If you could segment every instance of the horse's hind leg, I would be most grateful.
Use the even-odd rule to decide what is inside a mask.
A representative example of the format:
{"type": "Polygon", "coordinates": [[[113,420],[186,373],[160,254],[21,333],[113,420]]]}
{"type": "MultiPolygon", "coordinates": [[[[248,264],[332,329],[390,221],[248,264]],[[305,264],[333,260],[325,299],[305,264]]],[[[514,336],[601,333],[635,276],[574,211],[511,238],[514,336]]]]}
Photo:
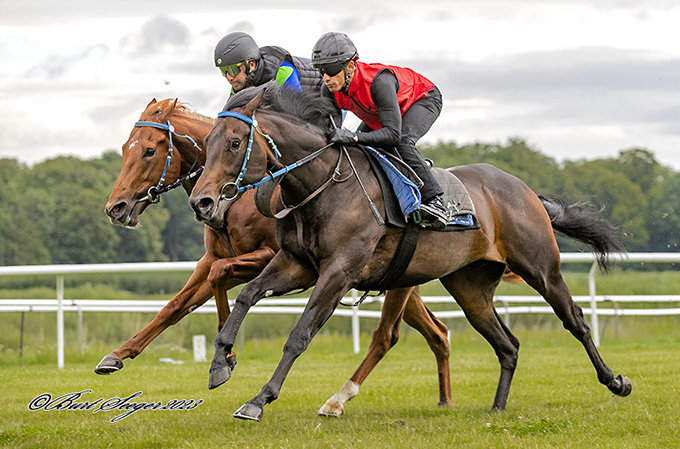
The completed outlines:
{"type": "Polygon", "coordinates": [[[385,297],[379,322],[373,333],[368,352],[351,378],[342,386],[340,390],[327,400],[318,412],[319,415],[328,416],[341,416],[344,412],[344,403],[354,398],[363,382],[388,351],[395,345],[399,337],[399,326],[409,297],[417,293],[416,289],[408,287],[388,291],[385,297]]]}
{"type": "Polygon", "coordinates": [[[405,322],[414,328],[425,337],[437,360],[440,396],[439,405],[451,405],[451,396],[449,366],[449,346],[446,326],[434,316],[424,304],[419,293],[419,287],[392,290],[387,292],[380,321],[373,333],[368,353],[354,374],[321,408],[318,413],[325,416],[341,416],[344,412],[344,403],[354,398],[363,382],[388,351],[397,343],[399,336],[399,326],[402,316],[405,322]],[[404,302],[407,297],[407,301],[404,308],[404,302]]]}
{"type": "Polygon", "coordinates": [[[518,265],[509,267],[515,272],[524,278],[526,282],[541,294],[551,306],[567,330],[582,343],[592,363],[596,370],[599,382],[608,387],[610,391],[620,396],[628,396],[633,388],[630,381],[625,375],[614,376],[613,372],[603,361],[592,339],[589,328],[583,316],[582,310],[574,301],[561,273],[559,263],[559,257],[555,256],[552,260],[547,260],[543,263],[535,259],[529,264],[518,265]],[[537,267],[548,267],[537,272],[537,267]]]}
{"type": "Polygon", "coordinates": [[[450,352],[450,347],[448,339],[448,329],[426,306],[420,296],[418,286],[411,295],[407,303],[403,318],[406,323],[423,335],[435,356],[437,365],[439,385],[439,406],[447,406],[452,404],[450,380],[449,358],[450,352]]]}
{"type": "Polygon", "coordinates": [[[493,295],[505,269],[504,265],[494,262],[480,261],[469,265],[441,279],[442,284],[456,299],[471,324],[492,346],[499,360],[501,367],[501,372],[495,397],[491,411],[500,411],[505,409],[512,379],[517,363],[519,342],[500,319],[493,306],[493,295]]]}

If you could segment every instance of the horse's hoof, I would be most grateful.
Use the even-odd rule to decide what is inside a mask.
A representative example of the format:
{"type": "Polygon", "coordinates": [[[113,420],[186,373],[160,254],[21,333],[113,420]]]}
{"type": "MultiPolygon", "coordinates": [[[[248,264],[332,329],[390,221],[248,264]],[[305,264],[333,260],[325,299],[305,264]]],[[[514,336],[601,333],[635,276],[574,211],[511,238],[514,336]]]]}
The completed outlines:
{"type": "Polygon", "coordinates": [[[232,352],[226,358],[226,367],[215,370],[210,369],[209,384],[209,389],[213,389],[218,387],[230,379],[232,371],[235,367],[237,363],[236,358],[236,354],[232,352]]]}
{"type": "Polygon", "coordinates": [[[248,420],[252,420],[260,422],[262,417],[263,409],[251,403],[246,403],[238,409],[233,415],[236,418],[248,420]]]}
{"type": "Polygon", "coordinates": [[[232,353],[229,354],[226,359],[226,362],[229,368],[232,370],[234,369],[237,363],[236,356],[236,354],[232,352],[232,353]]]}
{"type": "Polygon", "coordinates": [[[626,376],[622,375],[618,375],[612,382],[609,386],[610,391],[619,396],[625,397],[629,395],[632,391],[632,384],[630,380],[626,376]]]}
{"type": "Polygon", "coordinates": [[[229,380],[231,376],[232,371],[230,367],[226,365],[226,367],[213,371],[211,370],[209,374],[209,389],[213,389],[218,387],[229,380]]]}
{"type": "Polygon", "coordinates": [[[107,375],[120,370],[124,367],[122,360],[112,356],[107,355],[103,357],[103,358],[95,368],[94,371],[96,374],[103,375],[107,375]]]}
{"type": "Polygon", "coordinates": [[[334,400],[330,399],[318,410],[317,414],[321,416],[334,417],[341,417],[344,413],[344,408],[342,404],[334,400]]]}

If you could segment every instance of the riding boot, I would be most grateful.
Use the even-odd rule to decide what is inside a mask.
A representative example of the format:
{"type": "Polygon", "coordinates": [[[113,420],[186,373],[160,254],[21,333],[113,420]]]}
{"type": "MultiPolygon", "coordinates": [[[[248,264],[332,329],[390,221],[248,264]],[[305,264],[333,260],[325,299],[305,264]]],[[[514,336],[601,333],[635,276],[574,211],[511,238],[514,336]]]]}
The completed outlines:
{"type": "Polygon", "coordinates": [[[448,222],[448,211],[444,206],[441,199],[441,195],[437,195],[426,202],[422,203],[420,208],[422,223],[424,227],[430,227],[436,230],[440,230],[445,228],[448,222]]]}

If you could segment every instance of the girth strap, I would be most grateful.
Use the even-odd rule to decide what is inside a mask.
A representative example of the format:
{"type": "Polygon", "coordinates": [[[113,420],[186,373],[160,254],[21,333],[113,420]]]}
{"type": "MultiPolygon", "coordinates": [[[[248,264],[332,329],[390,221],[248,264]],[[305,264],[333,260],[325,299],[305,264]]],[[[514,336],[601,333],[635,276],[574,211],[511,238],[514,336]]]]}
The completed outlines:
{"type": "Polygon", "coordinates": [[[292,211],[296,226],[296,233],[298,246],[304,251],[308,259],[317,273],[319,272],[319,265],[311,251],[304,241],[304,229],[303,225],[304,223],[299,209],[293,207],[292,211]]]}
{"type": "Polygon", "coordinates": [[[411,261],[416,248],[419,237],[420,226],[412,220],[409,220],[403,233],[400,243],[396,250],[392,260],[386,272],[374,289],[380,291],[384,291],[389,289],[396,283],[406,270],[411,261]]]}

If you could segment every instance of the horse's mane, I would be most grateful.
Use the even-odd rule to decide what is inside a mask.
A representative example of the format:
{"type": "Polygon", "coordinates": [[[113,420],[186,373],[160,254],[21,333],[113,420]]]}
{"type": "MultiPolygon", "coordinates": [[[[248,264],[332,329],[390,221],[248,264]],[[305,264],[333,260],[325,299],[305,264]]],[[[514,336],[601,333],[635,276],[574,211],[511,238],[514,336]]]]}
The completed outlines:
{"type": "Polygon", "coordinates": [[[177,99],[168,98],[149,105],[145,111],[142,114],[140,121],[151,120],[153,115],[158,113],[162,114],[166,112],[175,104],[174,109],[170,114],[177,117],[182,117],[203,122],[210,124],[214,124],[215,119],[211,117],[200,114],[191,109],[187,103],[177,101],[177,99]]]}
{"type": "Polygon", "coordinates": [[[231,110],[244,106],[261,92],[265,91],[263,101],[259,108],[263,111],[269,111],[287,115],[304,123],[318,128],[323,134],[327,133],[333,128],[330,119],[330,115],[338,115],[338,110],[331,100],[320,96],[301,92],[287,87],[278,86],[273,80],[264,85],[248,88],[231,95],[223,110],[231,110]]]}

